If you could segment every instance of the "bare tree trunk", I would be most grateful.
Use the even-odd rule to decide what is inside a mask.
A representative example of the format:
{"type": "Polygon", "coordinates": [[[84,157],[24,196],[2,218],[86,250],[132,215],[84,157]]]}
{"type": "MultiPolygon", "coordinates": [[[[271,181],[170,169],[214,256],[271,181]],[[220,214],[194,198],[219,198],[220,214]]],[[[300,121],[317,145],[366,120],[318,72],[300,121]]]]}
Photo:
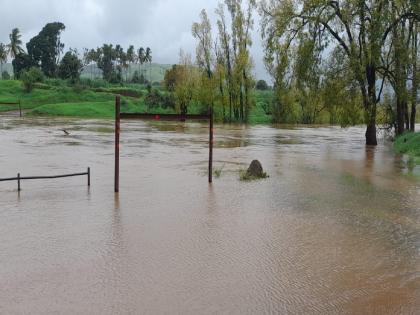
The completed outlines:
{"type": "Polygon", "coordinates": [[[417,98],[418,94],[417,92],[419,85],[417,66],[418,44],[418,25],[416,22],[414,30],[415,29],[413,33],[413,49],[412,53],[413,63],[413,76],[412,87],[411,106],[410,129],[410,131],[415,132],[416,112],[417,98]]]}
{"type": "Polygon", "coordinates": [[[367,128],[365,136],[366,140],[366,145],[372,145],[377,146],[376,117],[376,101],[377,103],[376,94],[376,70],[374,65],[367,65],[366,69],[368,88],[368,93],[365,105],[365,109],[367,118],[367,128]]]}
{"type": "Polygon", "coordinates": [[[405,126],[405,130],[410,130],[410,116],[408,110],[408,103],[406,99],[404,102],[404,112],[405,126]]]}

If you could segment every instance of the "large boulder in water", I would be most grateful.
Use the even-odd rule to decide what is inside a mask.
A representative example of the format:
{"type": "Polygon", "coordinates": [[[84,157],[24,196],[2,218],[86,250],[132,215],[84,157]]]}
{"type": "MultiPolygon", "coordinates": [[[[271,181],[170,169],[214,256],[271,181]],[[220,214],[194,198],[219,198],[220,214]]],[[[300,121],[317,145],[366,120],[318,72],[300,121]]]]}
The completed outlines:
{"type": "Polygon", "coordinates": [[[246,173],[247,177],[254,178],[265,178],[266,176],[265,172],[264,174],[263,168],[261,164],[258,160],[253,160],[248,168],[246,173]]]}

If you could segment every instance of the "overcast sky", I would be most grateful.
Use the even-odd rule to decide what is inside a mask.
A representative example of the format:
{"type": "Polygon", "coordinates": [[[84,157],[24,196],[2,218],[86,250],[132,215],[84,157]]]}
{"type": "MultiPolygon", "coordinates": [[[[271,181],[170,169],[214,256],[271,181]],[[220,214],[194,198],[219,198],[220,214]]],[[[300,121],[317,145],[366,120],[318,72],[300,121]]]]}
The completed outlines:
{"type": "MultiPolygon", "coordinates": [[[[65,49],[72,48],[95,48],[105,43],[119,44],[126,48],[132,43],[136,48],[143,46],[152,48],[153,62],[171,64],[178,62],[179,52],[181,48],[195,56],[195,49],[196,43],[191,34],[191,26],[193,22],[198,21],[201,9],[206,9],[213,23],[216,19],[214,13],[219,0],[0,0],[0,42],[8,43],[8,35],[13,27],[18,27],[22,34],[22,39],[25,44],[42,29],[46,23],[58,21],[65,24],[66,29],[62,35],[62,41],[66,45],[65,49]]],[[[259,32],[259,21],[255,20],[252,54],[257,78],[269,79],[262,62],[263,52],[259,32]]]]}

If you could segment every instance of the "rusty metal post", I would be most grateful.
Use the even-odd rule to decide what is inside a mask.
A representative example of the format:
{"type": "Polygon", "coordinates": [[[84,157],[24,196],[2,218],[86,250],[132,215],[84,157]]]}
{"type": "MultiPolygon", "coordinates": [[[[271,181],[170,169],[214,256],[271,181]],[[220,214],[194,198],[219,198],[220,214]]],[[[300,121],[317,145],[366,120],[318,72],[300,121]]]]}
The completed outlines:
{"type": "Polygon", "coordinates": [[[90,167],[88,167],[87,170],[88,184],[89,188],[90,186],[90,167]]]}
{"type": "Polygon", "coordinates": [[[120,155],[119,151],[120,137],[120,96],[116,96],[115,111],[115,164],[114,185],[114,192],[117,193],[119,192],[119,161],[120,155]]]}
{"type": "Polygon", "coordinates": [[[212,179],[213,151],[213,109],[214,108],[210,107],[209,118],[209,158],[208,175],[208,179],[209,183],[212,183],[212,179]]]}
{"type": "Polygon", "coordinates": [[[22,117],[22,110],[21,105],[21,101],[19,98],[19,102],[18,106],[19,104],[19,109],[20,117],[22,117]]]}
{"type": "Polygon", "coordinates": [[[21,190],[20,179],[20,173],[17,174],[18,188],[18,192],[22,191],[21,190]]]}

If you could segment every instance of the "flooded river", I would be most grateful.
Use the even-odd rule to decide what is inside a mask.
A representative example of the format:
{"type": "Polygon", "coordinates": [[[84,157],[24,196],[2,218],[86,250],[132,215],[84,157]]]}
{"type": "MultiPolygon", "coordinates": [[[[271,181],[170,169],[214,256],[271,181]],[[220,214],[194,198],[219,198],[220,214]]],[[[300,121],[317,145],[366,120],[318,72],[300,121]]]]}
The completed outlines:
{"type": "Polygon", "coordinates": [[[85,177],[22,182],[22,191],[18,195],[16,182],[0,182],[0,314],[418,314],[420,304],[420,169],[405,158],[394,154],[389,144],[383,142],[376,148],[365,148],[363,128],[295,128],[215,126],[214,168],[222,173],[211,186],[206,182],[208,125],[176,123],[122,122],[120,195],[113,194],[113,121],[19,118],[2,116],[0,122],[0,177],[43,175],[84,172],[89,165],[92,170],[92,186],[88,189],[85,177]],[[270,177],[261,181],[241,182],[238,173],[254,159],[259,159],[270,177]],[[71,133],[67,137],[62,131],[63,127],[71,133]]]}

